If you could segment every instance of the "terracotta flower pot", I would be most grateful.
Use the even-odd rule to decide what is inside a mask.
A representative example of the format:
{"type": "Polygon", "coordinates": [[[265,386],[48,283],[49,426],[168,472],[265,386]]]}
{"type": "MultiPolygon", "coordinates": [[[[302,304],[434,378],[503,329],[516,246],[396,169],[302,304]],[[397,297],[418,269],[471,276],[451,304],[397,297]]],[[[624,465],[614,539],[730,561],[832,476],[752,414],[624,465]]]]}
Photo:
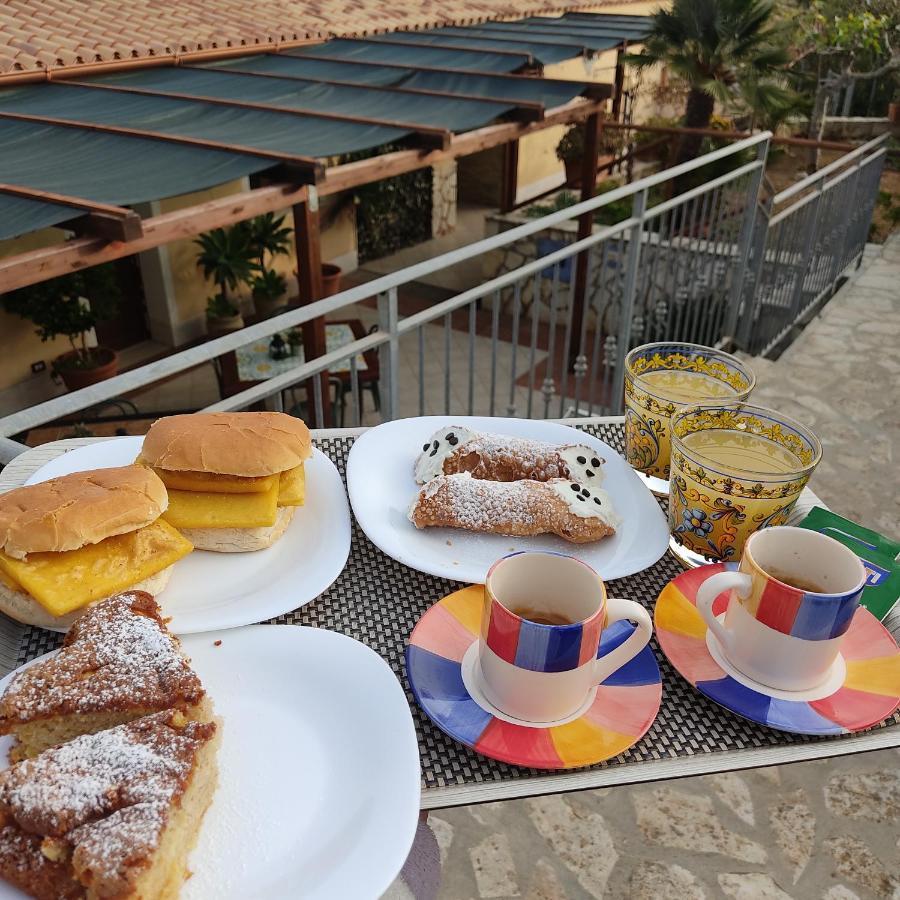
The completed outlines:
{"type": "Polygon", "coordinates": [[[567,186],[576,186],[580,183],[582,159],[565,159],[564,162],[566,182],[567,186]]]}
{"type": "Polygon", "coordinates": [[[207,332],[210,337],[216,337],[224,335],[240,329],[244,327],[244,322],[243,317],[240,313],[236,315],[228,317],[207,317],[207,332]]]}
{"type": "Polygon", "coordinates": [[[77,367],[73,365],[78,355],[75,351],[70,351],[54,359],[53,371],[60,376],[68,390],[75,391],[99,382],[114,376],[118,373],[119,357],[115,350],[103,347],[98,347],[91,350],[91,355],[97,364],[89,368],[77,367]]]}
{"type": "Polygon", "coordinates": [[[286,304],[286,294],[283,294],[278,297],[260,297],[254,294],[253,299],[254,308],[258,316],[268,317],[277,309],[286,304]]]}
{"type": "Polygon", "coordinates": [[[900,126],[900,101],[888,103],[888,118],[891,124],[895,126],[900,126]]]}
{"type": "Polygon", "coordinates": [[[322,263],[322,272],[323,298],[331,296],[339,292],[341,283],[342,269],[337,265],[326,263],[322,263]]]}

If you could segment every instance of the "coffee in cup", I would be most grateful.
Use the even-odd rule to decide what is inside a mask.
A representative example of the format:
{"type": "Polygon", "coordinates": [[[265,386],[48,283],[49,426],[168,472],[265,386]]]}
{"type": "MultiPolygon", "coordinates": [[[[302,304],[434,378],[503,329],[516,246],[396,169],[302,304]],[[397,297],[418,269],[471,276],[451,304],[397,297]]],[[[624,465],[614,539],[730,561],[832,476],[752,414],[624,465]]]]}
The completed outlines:
{"type": "Polygon", "coordinates": [[[486,700],[506,716],[526,722],[541,723],[555,722],[573,715],[588,701],[594,688],[638,654],[648,644],[652,631],[651,619],[642,606],[632,601],[608,598],[603,581],[591,567],[576,558],[552,552],[518,552],[500,559],[490,570],[486,578],[478,658],[480,673],[478,685],[486,700]],[[599,659],[597,655],[603,627],[626,618],[638,625],[626,641],[599,659]]]}
{"type": "Polygon", "coordinates": [[[738,571],[714,573],[703,582],[697,592],[696,605],[707,624],[725,659],[743,674],[764,685],[784,691],[801,691],[815,688],[827,680],[839,656],[841,639],[850,625],[866,581],[866,572],[859,558],[843,544],[817,531],[778,525],[752,534],[746,543],[738,571]],[[713,602],[726,590],[728,594],[727,610],[721,620],[712,613],[713,602]]]}

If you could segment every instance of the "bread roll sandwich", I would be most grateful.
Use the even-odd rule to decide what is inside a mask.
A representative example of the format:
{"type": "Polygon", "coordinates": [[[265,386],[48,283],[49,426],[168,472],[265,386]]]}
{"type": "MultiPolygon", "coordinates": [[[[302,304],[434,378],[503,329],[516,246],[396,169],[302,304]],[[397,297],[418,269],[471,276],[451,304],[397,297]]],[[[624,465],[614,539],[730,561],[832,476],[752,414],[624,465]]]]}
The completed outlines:
{"type": "Polygon", "coordinates": [[[169,506],[164,517],[199,549],[221,552],[243,552],[261,550],[274,544],[285,532],[297,506],[302,506],[305,499],[304,461],[312,454],[310,432],[302,420],[276,412],[238,412],[234,413],[202,413],[166,417],[154,422],[146,436],[138,462],[153,469],[169,490],[169,506]]]}
{"type": "Polygon", "coordinates": [[[152,471],[135,466],[75,473],[0,494],[0,609],[18,621],[47,628],[68,628],[90,605],[127,589],[140,589],[156,596],[167,584],[173,564],[193,550],[189,541],[161,517],[167,506],[166,486],[152,471]]]}

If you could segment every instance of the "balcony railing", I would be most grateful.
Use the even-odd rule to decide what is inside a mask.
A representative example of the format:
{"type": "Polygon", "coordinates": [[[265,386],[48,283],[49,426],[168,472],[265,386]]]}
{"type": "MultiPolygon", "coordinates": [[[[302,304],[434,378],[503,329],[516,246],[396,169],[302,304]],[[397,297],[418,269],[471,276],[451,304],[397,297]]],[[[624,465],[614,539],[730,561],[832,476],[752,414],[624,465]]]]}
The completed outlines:
{"type": "Polygon", "coordinates": [[[800,196],[793,205],[773,214],[758,202],[771,135],[763,133],[572,206],[160,360],[0,419],[0,461],[7,461],[26,448],[11,437],[181,373],[247,344],[325,316],[347,312],[349,306],[377,297],[378,326],[371,334],[208,406],[209,410],[238,410],[261,402],[280,410],[283,391],[312,380],[317,421],[322,421],[321,379],[342,362],[350,368],[350,423],[362,421],[357,358],[364,351],[379,350],[381,419],[434,412],[540,417],[615,413],[621,409],[624,355],[632,346],[652,340],[678,340],[755,348],[771,342],[770,310],[791,294],[790,317],[805,311],[862,252],[885,150],[878,140],[858,149],[842,167],[831,166],[773,198],[775,205],[800,196]],[[401,315],[398,288],[460,265],[490,267],[492,275],[481,284],[417,312],[401,315]],[[600,217],[627,204],[619,222],[596,225],[588,236],[578,240],[566,226],[583,216],[600,217]],[[794,275],[792,294],[778,274],[789,265],[794,275]],[[841,225],[838,211],[851,194],[854,207],[841,225]],[[781,240],[782,223],[790,223],[790,241],[781,240]],[[699,180],[711,176],[686,190],[685,179],[699,180]],[[829,267],[825,277],[818,274],[825,259],[829,267]]]}

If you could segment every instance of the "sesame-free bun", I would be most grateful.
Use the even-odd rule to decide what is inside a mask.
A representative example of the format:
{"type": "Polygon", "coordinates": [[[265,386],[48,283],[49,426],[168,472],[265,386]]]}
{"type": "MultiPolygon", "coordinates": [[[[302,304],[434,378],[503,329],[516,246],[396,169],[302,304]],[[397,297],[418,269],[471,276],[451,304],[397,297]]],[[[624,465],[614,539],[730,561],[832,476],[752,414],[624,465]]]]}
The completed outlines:
{"type": "MultiPolygon", "coordinates": [[[[66,630],[91,607],[109,598],[102,598],[61,616],[54,616],[27,593],[0,582],[0,611],[17,621],[25,624],[53,630],[66,630]]],[[[174,564],[149,577],[116,593],[123,593],[135,590],[141,590],[155,596],[165,588],[171,576],[174,564]]]]}
{"type": "Polygon", "coordinates": [[[193,544],[195,549],[224,553],[250,552],[268,548],[281,538],[290,523],[295,511],[295,507],[279,507],[275,523],[271,526],[244,528],[183,528],[178,530],[193,544]]]}
{"type": "Polygon", "coordinates": [[[168,506],[166,487],[155,473],[141,466],[127,466],[74,473],[0,494],[0,550],[12,558],[23,559],[28,553],[69,551],[100,542],[109,537],[134,531],[154,522],[168,506]]]}
{"type": "Polygon", "coordinates": [[[140,461],[150,466],[173,471],[186,471],[245,477],[269,476],[295,468],[312,454],[310,431],[302,420],[279,412],[234,412],[230,413],[201,413],[171,416],[156,420],[144,438],[140,461]]]}

